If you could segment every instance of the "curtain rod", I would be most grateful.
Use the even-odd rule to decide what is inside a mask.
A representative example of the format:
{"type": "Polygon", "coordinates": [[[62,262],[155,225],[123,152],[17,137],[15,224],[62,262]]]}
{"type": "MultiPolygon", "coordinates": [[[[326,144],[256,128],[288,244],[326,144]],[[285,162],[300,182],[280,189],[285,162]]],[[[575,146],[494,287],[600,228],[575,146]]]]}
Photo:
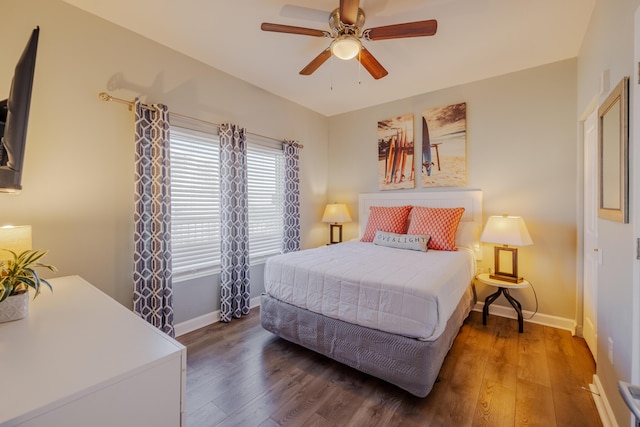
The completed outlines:
{"type": "MultiPolygon", "coordinates": [[[[134,106],[134,102],[114,97],[105,92],[101,92],[98,96],[100,100],[107,102],[111,102],[110,101],[123,104],[128,106],[128,107],[131,112],[134,106]]],[[[169,112],[170,115],[172,115],[191,120],[214,126],[219,128],[220,124],[177,113],[173,112],[169,112]]],[[[247,134],[267,139],[281,143],[286,142],[280,139],[275,138],[251,132],[247,132],[247,134]]],[[[143,103],[142,108],[152,111],[155,111],[155,108],[143,103]]],[[[301,149],[304,147],[302,144],[298,144],[301,149]]]]}

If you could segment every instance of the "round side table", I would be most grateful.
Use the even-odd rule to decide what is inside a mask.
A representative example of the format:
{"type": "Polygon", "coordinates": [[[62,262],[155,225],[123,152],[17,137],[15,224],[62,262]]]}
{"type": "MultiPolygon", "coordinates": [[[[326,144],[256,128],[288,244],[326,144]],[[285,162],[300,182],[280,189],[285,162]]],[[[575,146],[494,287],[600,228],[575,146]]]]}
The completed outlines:
{"type": "Polygon", "coordinates": [[[491,278],[488,272],[475,277],[480,282],[489,286],[498,287],[498,290],[494,293],[486,297],[483,310],[483,325],[486,325],[486,319],[489,312],[489,307],[502,293],[508,301],[513,307],[517,313],[519,325],[519,332],[523,334],[523,322],[522,307],[520,303],[510,295],[510,289],[519,289],[528,287],[531,285],[526,279],[518,283],[513,283],[491,278]]]}

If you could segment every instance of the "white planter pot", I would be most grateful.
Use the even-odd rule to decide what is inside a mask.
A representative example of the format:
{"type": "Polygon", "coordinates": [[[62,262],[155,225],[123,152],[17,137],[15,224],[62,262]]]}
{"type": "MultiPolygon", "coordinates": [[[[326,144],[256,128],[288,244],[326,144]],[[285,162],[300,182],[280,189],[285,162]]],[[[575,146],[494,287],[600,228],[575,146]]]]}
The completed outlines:
{"type": "Polygon", "coordinates": [[[10,296],[0,303],[0,323],[22,319],[26,317],[28,313],[29,297],[29,293],[26,292],[22,294],[10,296]]]}

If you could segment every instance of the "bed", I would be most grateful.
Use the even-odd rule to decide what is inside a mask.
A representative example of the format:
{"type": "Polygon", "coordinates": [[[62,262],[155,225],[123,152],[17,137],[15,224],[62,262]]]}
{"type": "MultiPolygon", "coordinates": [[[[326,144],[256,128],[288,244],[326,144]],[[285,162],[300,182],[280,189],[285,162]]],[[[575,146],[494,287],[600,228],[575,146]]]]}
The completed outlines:
{"type": "Polygon", "coordinates": [[[357,240],[271,257],[265,267],[265,292],[262,296],[260,316],[263,328],[287,340],[317,352],[356,369],[391,383],[419,397],[424,397],[431,391],[444,360],[460,328],[476,301],[473,286],[476,261],[481,255],[478,239],[482,225],[482,193],[478,190],[444,191],[361,194],[359,198],[360,237],[367,241],[357,240]],[[401,236],[384,231],[392,223],[395,231],[404,227],[404,239],[410,235],[412,249],[416,249],[413,236],[430,236],[428,251],[410,250],[397,243],[388,244],[390,235],[395,243],[401,236]],[[449,220],[447,233],[439,234],[443,226],[431,216],[420,225],[419,212],[457,214],[456,229],[449,220]],[[385,223],[391,214],[399,216],[385,223]]]}

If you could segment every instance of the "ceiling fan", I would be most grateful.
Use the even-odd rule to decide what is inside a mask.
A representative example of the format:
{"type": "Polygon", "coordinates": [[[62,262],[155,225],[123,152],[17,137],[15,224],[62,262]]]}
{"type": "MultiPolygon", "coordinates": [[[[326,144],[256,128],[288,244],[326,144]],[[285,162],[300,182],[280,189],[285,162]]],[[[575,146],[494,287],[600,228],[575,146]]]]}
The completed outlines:
{"type": "Polygon", "coordinates": [[[371,75],[375,79],[380,79],[389,73],[362,44],[362,40],[373,41],[400,38],[431,36],[435,34],[437,29],[437,20],[429,20],[405,23],[371,28],[362,30],[365,20],[365,13],[359,6],[359,0],[340,0],[339,8],[330,13],[329,18],[330,31],[319,30],[300,27],[269,23],[262,23],[261,29],[265,31],[285,33],[319,37],[326,37],[334,39],[330,45],[299,72],[303,75],[310,75],[318,69],[332,54],[341,59],[347,60],[356,57],[361,64],[371,75]]]}

